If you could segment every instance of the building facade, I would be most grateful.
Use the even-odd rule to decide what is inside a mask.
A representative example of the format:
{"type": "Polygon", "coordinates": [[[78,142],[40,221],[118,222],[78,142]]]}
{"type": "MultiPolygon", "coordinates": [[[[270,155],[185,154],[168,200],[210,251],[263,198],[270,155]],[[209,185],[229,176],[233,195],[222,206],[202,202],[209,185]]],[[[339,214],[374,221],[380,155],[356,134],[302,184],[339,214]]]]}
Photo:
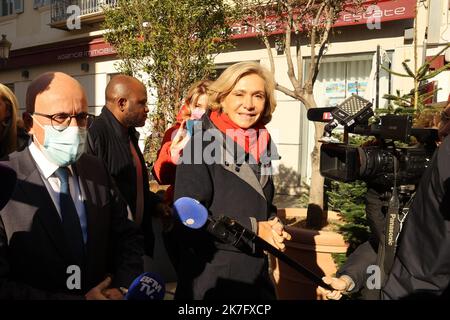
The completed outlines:
{"type": "MultiPolygon", "coordinates": [[[[13,89],[18,98],[22,111],[25,107],[25,95],[28,84],[38,75],[47,71],[60,71],[68,73],[80,81],[85,87],[91,112],[98,114],[104,103],[104,89],[111,76],[118,72],[115,65],[118,60],[113,48],[103,40],[101,26],[103,18],[101,5],[115,5],[115,0],[21,0],[0,0],[0,34],[4,34],[12,44],[10,58],[2,63],[0,70],[0,81],[13,89]]],[[[382,65],[397,71],[403,71],[401,63],[407,59],[413,60],[412,35],[416,6],[418,10],[418,29],[419,61],[438,52],[440,48],[450,41],[449,16],[449,2],[444,0],[419,1],[413,0],[387,0],[377,2],[377,7],[358,16],[343,14],[336,25],[320,69],[314,92],[318,106],[323,107],[337,104],[354,92],[382,107],[386,104],[382,94],[395,91],[406,92],[412,88],[412,81],[391,75],[383,70],[380,73],[378,101],[376,97],[376,53],[379,46],[382,65]]],[[[277,143],[282,159],[278,162],[296,174],[294,181],[307,180],[310,175],[310,155],[313,145],[314,127],[306,118],[306,110],[299,102],[277,91],[278,106],[269,127],[277,143]]],[[[258,61],[264,65],[269,66],[267,51],[257,39],[253,30],[240,26],[235,26],[235,50],[217,55],[215,61],[218,69],[222,69],[236,62],[248,60],[258,61]]],[[[273,48],[277,81],[286,86],[290,86],[285,55],[273,48]]],[[[445,71],[434,80],[441,89],[437,94],[436,101],[446,101],[450,90],[450,71],[445,71]]],[[[309,49],[306,43],[301,47],[306,60],[302,70],[307,70],[309,49]]],[[[450,51],[445,60],[445,55],[439,60],[441,65],[450,59],[450,51]]],[[[147,127],[143,130],[143,136],[147,135],[151,128],[147,127]]],[[[291,192],[295,192],[297,183],[293,183],[291,192]]]]}

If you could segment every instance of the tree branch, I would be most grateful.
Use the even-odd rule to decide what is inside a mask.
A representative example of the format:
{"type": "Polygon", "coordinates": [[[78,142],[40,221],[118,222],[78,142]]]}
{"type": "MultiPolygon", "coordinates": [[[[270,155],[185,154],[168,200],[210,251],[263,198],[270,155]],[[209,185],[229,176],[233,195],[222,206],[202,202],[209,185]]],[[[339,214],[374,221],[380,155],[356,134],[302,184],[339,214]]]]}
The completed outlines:
{"type": "Polygon", "coordinates": [[[292,7],[287,2],[288,18],[286,25],[285,36],[285,50],[286,58],[288,69],[287,73],[290,80],[293,86],[295,92],[299,93],[301,90],[300,84],[297,79],[295,75],[290,47],[291,45],[291,41],[292,25],[295,23],[293,13],[292,7]]]}
{"type": "Polygon", "coordinates": [[[273,75],[275,75],[275,67],[273,54],[271,48],[270,43],[266,34],[265,33],[262,37],[263,42],[267,50],[269,58],[270,65],[270,69],[273,75]]]}
{"type": "Polygon", "coordinates": [[[329,38],[330,31],[332,27],[333,15],[334,13],[332,8],[329,8],[327,23],[322,36],[319,52],[317,57],[317,61],[315,64],[314,72],[311,84],[314,86],[316,80],[319,72],[319,67],[321,63],[321,60],[323,56],[326,49],[329,38]]]}
{"type": "Polygon", "coordinates": [[[277,83],[276,84],[275,89],[295,99],[300,101],[306,105],[307,102],[305,98],[300,94],[296,94],[296,92],[285,87],[277,83]]]}
{"type": "Polygon", "coordinates": [[[310,68],[309,69],[308,78],[305,84],[307,92],[313,91],[312,90],[314,72],[316,68],[316,64],[318,63],[316,60],[316,55],[315,51],[316,43],[317,30],[319,26],[320,18],[325,7],[328,3],[328,1],[324,1],[320,6],[314,19],[312,27],[310,40],[311,50],[310,68]]]}

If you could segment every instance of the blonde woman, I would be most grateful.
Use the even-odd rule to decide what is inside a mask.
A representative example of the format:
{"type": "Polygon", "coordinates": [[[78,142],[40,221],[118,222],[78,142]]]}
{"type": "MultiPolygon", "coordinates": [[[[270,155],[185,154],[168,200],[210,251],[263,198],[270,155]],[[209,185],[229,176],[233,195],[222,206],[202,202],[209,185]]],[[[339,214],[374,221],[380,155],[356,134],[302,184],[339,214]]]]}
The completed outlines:
{"type": "MultiPolygon", "coordinates": [[[[177,167],[175,183],[175,200],[182,197],[191,197],[202,203],[213,217],[224,215],[231,217],[280,249],[284,249],[284,240],[290,238],[276,217],[276,208],[273,204],[274,187],[271,172],[271,158],[279,158],[265,126],[270,120],[276,105],[274,95],[274,81],[271,73],[259,64],[252,62],[243,62],[230,66],[209,88],[209,112],[202,117],[202,130],[196,131],[183,151],[181,162],[177,167]],[[223,157],[217,157],[219,153],[223,155],[227,154],[226,161],[222,161],[223,157]]],[[[268,258],[261,249],[248,242],[244,251],[238,250],[230,244],[222,243],[202,229],[191,230],[178,223],[175,228],[180,238],[180,255],[176,299],[210,299],[214,300],[239,299],[274,299],[275,295],[268,271],[268,258]]]]}
{"type": "Polygon", "coordinates": [[[207,87],[213,82],[209,80],[200,80],[191,86],[185,99],[185,102],[181,108],[175,124],[165,132],[158,155],[153,167],[152,173],[159,184],[166,185],[170,185],[165,194],[165,199],[170,205],[173,201],[173,187],[175,180],[176,164],[183,148],[186,144],[189,138],[188,134],[186,130],[186,125],[188,120],[199,120],[205,112],[208,106],[207,87]]]}
{"type": "Polygon", "coordinates": [[[0,158],[1,158],[11,153],[17,149],[17,123],[16,125],[17,117],[18,103],[17,99],[14,94],[6,85],[0,84],[0,158]]]}

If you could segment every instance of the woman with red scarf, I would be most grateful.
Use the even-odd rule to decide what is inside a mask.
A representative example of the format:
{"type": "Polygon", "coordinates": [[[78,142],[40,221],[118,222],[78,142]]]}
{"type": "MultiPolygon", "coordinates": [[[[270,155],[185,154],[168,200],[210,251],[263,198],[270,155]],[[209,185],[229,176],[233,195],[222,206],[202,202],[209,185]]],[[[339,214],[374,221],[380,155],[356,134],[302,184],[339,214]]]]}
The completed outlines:
{"type": "Polygon", "coordinates": [[[176,123],[165,132],[160,149],[153,167],[152,174],[160,185],[170,185],[165,194],[165,201],[171,205],[173,201],[173,187],[175,180],[176,164],[180,156],[182,150],[188,141],[190,137],[185,129],[188,120],[199,120],[205,112],[207,108],[207,89],[212,81],[208,80],[202,80],[193,84],[189,90],[184,103],[177,116],[176,123]]]}
{"type": "MultiPolygon", "coordinates": [[[[160,149],[153,167],[152,174],[160,185],[169,185],[164,196],[164,200],[168,205],[172,205],[173,201],[174,186],[177,163],[184,147],[190,139],[190,135],[186,129],[186,125],[188,121],[197,121],[203,116],[208,106],[207,87],[213,82],[209,80],[202,80],[193,84],[190,88],[185,99],[185,102],[181,108],[177,116],[176,123],[165,132],[160,149]]],[[[172,229],[174,217],[164,217],[162,221],[164,231],[162,235],[164,244],[168,255],[173,266],[177,271],[178,261],[178,245],[179,241],[172,229]]]]}
{"type": "MultiPolygon", "coordinates": [[[[250,62],[243,62],[230,66],[208,89],[210,110],[202,117],[201,128],[197,127],[191,139],[184,149],[177,170],[175,182],[175,200],[182,197],[191,197],[201,202],[213,217],[224,215],[231,217],[280,249],[284,249],[284,240],[290,238],[276,216],[276,207],[272,204],[274,188],[271,172],[271,159],[280,159],[265,127],[270,120],[276,105],[274,94],[274,82],[272,74],[258,63],[250,62]]],[[[268,259],[266,254],[252,243],[248,243],[248,250],[241,251],[229,244],[222,243],[202,229],[196,230],[188,229],[180,223],[174,227],[180,239],[180,255],[176,299],[211,299],[215,300],[234,299],[275,299],[275,294],[268,270],[268,259]]]]}

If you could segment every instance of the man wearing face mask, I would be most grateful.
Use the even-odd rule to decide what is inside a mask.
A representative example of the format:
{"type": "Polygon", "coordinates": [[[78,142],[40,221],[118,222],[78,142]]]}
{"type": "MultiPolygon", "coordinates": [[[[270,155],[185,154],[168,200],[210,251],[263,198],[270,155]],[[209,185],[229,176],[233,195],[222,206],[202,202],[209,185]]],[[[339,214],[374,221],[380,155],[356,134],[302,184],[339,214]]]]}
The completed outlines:
{"type": "Polygon", "coordinates": [[[134,278],[142,272],[142,240],[134,223],[127,219],[126,204],[121,197],[103,163],[95,157],[84,154],[89,117],[85,92],[77,81],[64,73],[50,72],[40,76],[31,83],[27,91],[26,111],[23,118],[32,140],[23,151],[10,154],[6,163],[17,172],[17,183],[10,200],[0,212],[0,299],[123,299],[120,287],[128,287],[134,278]]]}
{"type": "Polygon", "coordinates": [[[167,209],[157,195],[150,191],[147,170],[142,153],[138,145],[139,135],[135,128],[144,126],[149,110],[147,106],[147,92],[145,87],[140,81],[133,77],[124,75],[117,75],[110,80],[105,91],[105,99],[106,103],[101,112],[100,116],[96,118],[89,130],[87,152],[101,158],[104,162],[130,209],[132,218],[141,228],[144,234],[145,251],[148,256],[153,256],[154,244],[154,236],[152,224],[152,216],[165,215],[167,209]]]}

